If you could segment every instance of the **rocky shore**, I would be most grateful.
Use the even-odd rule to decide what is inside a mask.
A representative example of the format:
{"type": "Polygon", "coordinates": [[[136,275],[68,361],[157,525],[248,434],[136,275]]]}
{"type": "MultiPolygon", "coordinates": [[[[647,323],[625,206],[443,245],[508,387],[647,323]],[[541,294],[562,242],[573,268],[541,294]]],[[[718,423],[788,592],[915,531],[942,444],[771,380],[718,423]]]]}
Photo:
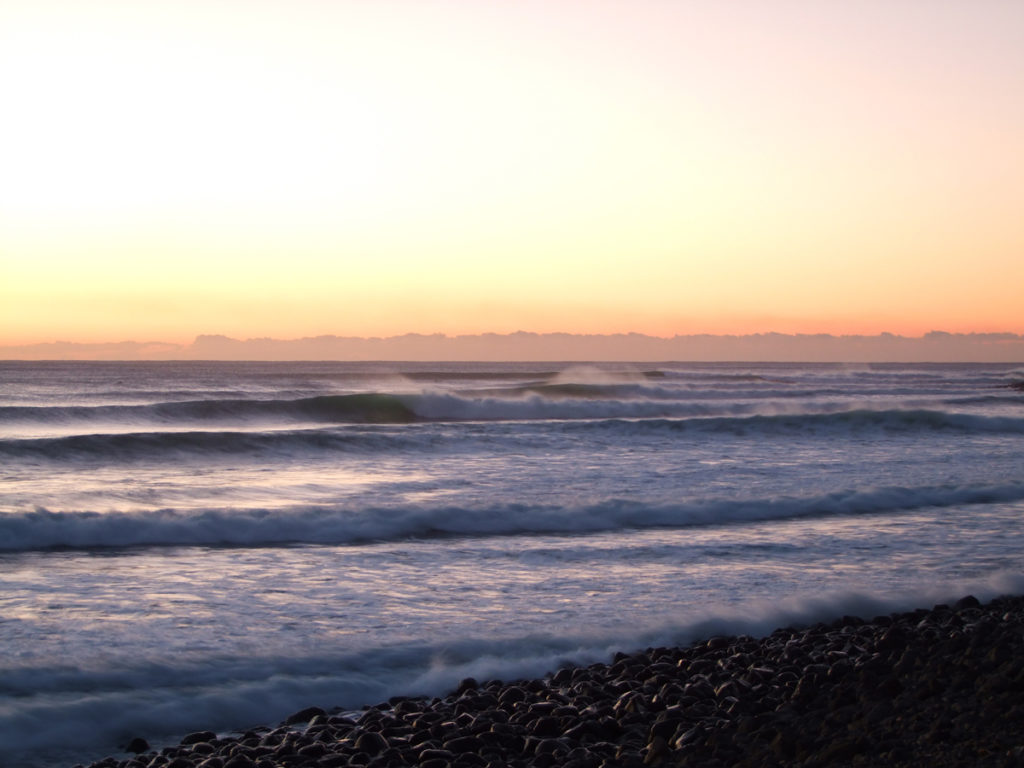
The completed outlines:
{"type": "Polygon", "coordinates": [[[125,746],[132,757],[99,760],[90,768],[336,768],[340,766],[446,768],[650,766],[1024,766],[1024,597],[1003,597],[984,605],[969,596],[954,604],[866,620],[854,616],[805,628],[782,628],[765,637],[713,637],[687,648],[652,648],[636,654],[618,654],[610,663],[560,669],[545,679],[508,682],[466,680],[441,700],[396,698],[353,715],[311,708],[295,714],[277,728],[259,728],[224,739],[211,732],[190,733],[178,746],[152,752],[142,737],[125,746]]]}

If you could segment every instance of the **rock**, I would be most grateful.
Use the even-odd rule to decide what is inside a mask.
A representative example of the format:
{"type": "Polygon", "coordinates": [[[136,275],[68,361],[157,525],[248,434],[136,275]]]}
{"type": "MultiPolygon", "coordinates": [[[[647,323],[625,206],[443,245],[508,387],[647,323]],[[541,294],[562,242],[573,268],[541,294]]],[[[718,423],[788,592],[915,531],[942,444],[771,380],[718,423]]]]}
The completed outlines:
{"type": "Polygon", "coordinates": [[[285,719],[284,724],[291,725],[308,722],[317,717],[327,717],[326,711],[319,707],[315,707],[306,708],[294,713],[285,719]]]}
{"type": "Polygon", "coordinates": [[[530,728],[532,735],[540,739],[553,737],[561,735],[563,731],[561,724],[558,718],[548,716],[538,718],[531,723],[530,728]]]}
{"type": "Polygon", "coordinates": [[[508,706],[517,702],[521,702],[526,700],[526,692],[517,686],[510,686],[501,693],[498,698],[500,704],[504,706],[508,706]]]}
{"type": "Polygon", "coordinates": [[[140,737],[136,737],[132,739],[125,745],[124,750],[135,754],[139,754],[149,750],[150,746],[146,740],[140,737]]]}
{"type": "Polygon", "coordinates": [[[190,733],[181,739],[180,744],[183,745],[190,745],[199,743],[212,741],[216,739],[216,734],[211,731],[199,731],[197,732],[190,733]]]}
{"type": "Polygon", "coordinates": [[[354,745],[357,750],[364,752],[370,755],[376,755],[388,748],[388,743],[382,735],[373,731],[364,731],[357,738],[354,745]]]}
{"type": "Polygon", "coordinates": [[[891,625],[879,639],[875,646],[881,651],[889,651],[902,650],[907,644],[907,636],[898,625],[891,625]]]}
{"type": "Polygon", "coordinates": [[[953,606],[953,610],[957,611],[961,611],[972,608],[979,608],[981,605],[977,598],[972,595],[968,595],[956,601],[953,606]]]}
{"type": "Polygon", "coordinates": [[[481,739],[475,736],[460,736],[443,743],[442,748],[456,755],[464,753],[474,752],[478,752],[484,744],[481,739]]]}

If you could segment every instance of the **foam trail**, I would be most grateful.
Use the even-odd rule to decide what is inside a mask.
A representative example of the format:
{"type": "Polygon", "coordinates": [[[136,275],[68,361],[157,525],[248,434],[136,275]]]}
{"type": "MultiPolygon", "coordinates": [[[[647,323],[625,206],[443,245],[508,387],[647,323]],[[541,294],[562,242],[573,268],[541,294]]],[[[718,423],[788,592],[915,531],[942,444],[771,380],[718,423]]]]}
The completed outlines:
{"type": "Polygon", "coordinates": [[[829,515],[853,515],[937,507],[1015,502],[1024,499],[1024,483],[1002,485],[895,487],[831,493],[819,496],[710,500],[671,505],[651,505],[617,499],[586,507],[510,504],[474,509],[455,507],[407,506],[353,509],[344,507],[310,506],[280,509],[188,510],[161,509],[149,512],[64,512],[42,509],[0,516],[0,550],[21,551],[57,548],[83,549],[101,547],[202,545],[243,546],[295,543],[342,544],[435,536],[499,536],[537,533],[576,534],[635,528],[707,526],[829,515]]]}

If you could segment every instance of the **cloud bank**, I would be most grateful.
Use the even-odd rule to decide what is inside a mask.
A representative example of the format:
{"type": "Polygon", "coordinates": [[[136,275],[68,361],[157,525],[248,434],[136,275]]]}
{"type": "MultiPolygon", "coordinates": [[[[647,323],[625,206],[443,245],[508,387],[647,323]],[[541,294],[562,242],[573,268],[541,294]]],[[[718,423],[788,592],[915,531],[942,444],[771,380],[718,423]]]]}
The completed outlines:
{"type": "Polygon", "coordinates": [[[678,335],[666,338],[637,334],[586,335],[562,333],[528,333],[460,335],[456,336],[411,334],[388,337],[349,337],[330,335],[284,340],[268,338],[236,339],[221,335],[201,335],[188,345],[157,342],[81,343],[61,341],[37,344],[0,346],[0,360],[339,360],[450,361],[693,361],[832,362],[1024,362],[1024,335],[1009,333],[953,334],[935,330],[919,338],[890,334],[837,336],[825,334],[678,335]]]}

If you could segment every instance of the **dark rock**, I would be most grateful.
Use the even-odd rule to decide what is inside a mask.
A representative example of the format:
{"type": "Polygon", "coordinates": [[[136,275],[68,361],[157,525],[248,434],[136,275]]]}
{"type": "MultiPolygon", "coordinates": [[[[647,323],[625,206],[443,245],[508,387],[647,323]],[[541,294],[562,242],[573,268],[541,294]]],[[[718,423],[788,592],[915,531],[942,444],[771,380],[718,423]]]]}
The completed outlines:
{"type": "Polygon", "coordinates": [[[543,739],[561,735],[563,731],[560,720],[555,717],[539,717],[531,723],[530,730],[535,737],[543,739]]]}
{"type": "Polygon", "coordinates": [[[549,738],[538,741],[533,752],[536,756],[547,755],[559,755],[567,753],[569,749],[567,745],[563,740],[554,738],[549,738]]]}
{"type": "Polygon", "coordinates": [[[125,745],[124,750],[135,754],[139,754],[148,751],[150,747],[147,741],[139,736],[132,739],[125,745]]]}
{"type": "Polygon", "coordinates": [[[444,742],[443,749],[448,751],[456,755],[469,752],[476,752],[480,750],[484,744],[482,740],[475,736],[461,736],[444,742]]]}
{"type": "Polygon", "coordinates": [[[866,743],[864,739],[855,737],[839,738],[833,741],[815,755],[816,759],[822,763],[829,764],[849,760],[865,751],[866,743]]]}
{"type": "Polygon", "coordinates": [[[201,731],[188,734],[180,740],[180,745],[190,745],[202,742],[208,742],[216,739],[216,734],[211,731],[201,731]]]}
{"type": "Polygon", "coordinates": [[[318,707],[309,707],[294,713],[285,719],[284,724],[291,725],[308,722],[317,717],[326,717],[326,711],[318,707]]]}
{"type": "Polygon", "coordinates": [[[525,701],[527,697],[525,691],[521,688],[517,686],[510,686],[501,693],[498,698],[501,705],[506,706],[518,702],[525,701]]]}
{"type": "Polygon", "coordinates": [[[449,750],[443,749],[431,748],[420,751],[417,759],[421,764],[427,761],[436,760],[441,760],[445,762],[449,762],[455,758],[455,754],[449,750]]]}
{"type": "Polygon", "coordinates": [[[791,760],[795,757],[797,750],[797,742],[793,735],[784,731],[779,731],[772,740],[770,746],[772,752],[776,758],[782,761],[787,761],[791,760]]]}
{"type": "Polygon", "coordinates": [[[705,644],[706,649],[714,651],[728,648],[730,644],[730,637],[715,636],[708,639],[705,644]]]}
{"type": "Polygon", "coordinates": [[[354,745],[356,750],[367,753],[372,756],[378,754],[383,751],[388,747],[388,742],[383,736],[376,732],[372,731],[365,731],[357,737],[354,745]]]}
{"type": "Polygon", "coordinates": [[[953,606],[953,610],[960,611],[971,608],[977,608],[981,606],[981,603],[972,595],[968,595],[956,601],[953,606]]]}

